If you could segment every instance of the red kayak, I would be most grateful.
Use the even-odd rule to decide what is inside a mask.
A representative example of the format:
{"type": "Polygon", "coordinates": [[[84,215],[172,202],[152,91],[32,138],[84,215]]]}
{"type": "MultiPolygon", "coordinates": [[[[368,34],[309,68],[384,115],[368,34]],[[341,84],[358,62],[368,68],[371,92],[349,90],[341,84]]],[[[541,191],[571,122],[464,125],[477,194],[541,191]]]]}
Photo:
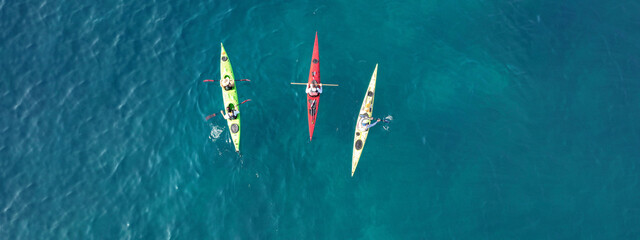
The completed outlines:
{"type": "MultiPolygon", "coordinates": [[[[320,98],[320,94],[313,97],[307,94],[308,124],[309,128],[310,140],[311,141],[313,134],[316,121],[318,107],[320,98]]],[[[308,81],[309,86],[314,80],[320,85],[320,70],[319,59],[318,42],[317,31],[316,33],[315,40],[310,69],[308,81]]]]}

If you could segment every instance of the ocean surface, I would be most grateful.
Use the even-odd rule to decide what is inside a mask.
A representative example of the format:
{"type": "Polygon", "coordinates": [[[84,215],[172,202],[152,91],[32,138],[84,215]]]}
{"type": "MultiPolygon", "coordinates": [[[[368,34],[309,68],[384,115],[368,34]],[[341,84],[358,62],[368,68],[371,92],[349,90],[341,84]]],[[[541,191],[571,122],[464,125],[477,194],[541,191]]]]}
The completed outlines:
{"type": "Polygon", "coordinates": [[[509,1],[375,1],[353,0],[302,1],[138,1],[0,0],[0,239],[640,239],[640,1],[569,0],[509,1]],[[201,81],[219,78],[220,42],[224,43],[237,79],[248,78],[252,82],[238,82],[239,100],[253,99],[242,105],[241,154],[236,154],[223,118],[203,119],[223,108],[220,86],[201,81]],[[354,178],[350,176],[353,137],[357,113],[376,63],[379,63],[374,117],[392,117],[393,121],[372,127],[354,178]],[[319,35],[322,82],[341,85],[324,89],[312,143],[308,136],[304,86],[293,86],[290,82],[307,82],[315,32],[319,35]]]}

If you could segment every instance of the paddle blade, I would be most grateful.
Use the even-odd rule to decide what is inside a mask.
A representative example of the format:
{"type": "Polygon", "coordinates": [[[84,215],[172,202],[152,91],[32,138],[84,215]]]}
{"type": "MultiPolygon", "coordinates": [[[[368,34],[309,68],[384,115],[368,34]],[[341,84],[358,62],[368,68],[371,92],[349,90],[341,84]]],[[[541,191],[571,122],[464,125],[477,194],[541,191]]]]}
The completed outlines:
{"type": "Polygon", "coordinates": [[[216,116],[216,113],[214,113],[210,115],[205,118],[206,122],[207,121],[216,116]]]}

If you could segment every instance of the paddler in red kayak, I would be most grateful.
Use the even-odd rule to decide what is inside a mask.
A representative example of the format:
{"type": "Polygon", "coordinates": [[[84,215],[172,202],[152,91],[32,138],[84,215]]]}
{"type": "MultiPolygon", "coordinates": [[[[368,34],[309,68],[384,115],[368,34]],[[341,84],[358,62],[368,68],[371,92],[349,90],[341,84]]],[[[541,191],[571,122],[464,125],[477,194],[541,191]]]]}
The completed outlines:
{"type": "Polygon", "coordinates": [[[318,84],[316,80],[312,80],[312,82],[311,84],[307,84],[307,87],[305,91],[309,96],[314,97],[319,96],[322,92],[322,84],[318,84]]]}

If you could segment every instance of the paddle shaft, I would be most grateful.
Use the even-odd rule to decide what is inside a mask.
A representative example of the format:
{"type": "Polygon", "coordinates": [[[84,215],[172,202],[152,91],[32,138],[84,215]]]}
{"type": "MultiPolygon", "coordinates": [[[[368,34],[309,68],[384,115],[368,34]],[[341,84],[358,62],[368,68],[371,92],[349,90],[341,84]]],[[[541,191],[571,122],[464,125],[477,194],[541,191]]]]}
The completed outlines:
{"type": "MultiPolygon", "coordinates": [[[[203,82],[212,82],[219,81],[221,80],[217,80],[205,79],[207,80],[203,80],[203,82]]],[[[239,79],[237,80],[233,80],[236,81],[251,81],[248,79],[239,79]]]]}

